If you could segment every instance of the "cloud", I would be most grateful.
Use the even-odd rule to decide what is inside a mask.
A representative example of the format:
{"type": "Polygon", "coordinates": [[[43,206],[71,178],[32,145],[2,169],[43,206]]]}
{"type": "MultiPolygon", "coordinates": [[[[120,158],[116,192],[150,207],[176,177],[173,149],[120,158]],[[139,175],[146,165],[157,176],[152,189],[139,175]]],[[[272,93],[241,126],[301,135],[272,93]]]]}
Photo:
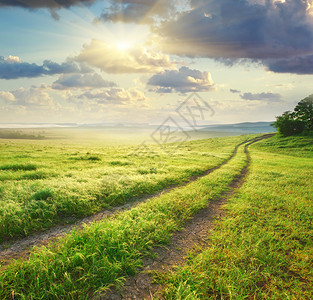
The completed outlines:
{"type": "Polygon", "coordinates": [[[6,58],[3,59],[8,63],[20,63],[21,61],[19,57],[18,56],[14,56],[10,55],[6,58]]]}
{"type": "Polygon", "coordinates": [[[241,93],[241,91],[239,90],[234,89],[230,89],[230,92],[233,93],[241,93]]]}
{"type": "Polygon", "coordinates": [[[0,0],[0,8],[1,6],[8,7],[19,7],[32,9],[41,8],[68,8],[72,6],[81,4],[86,5],[91,4],[97,1],[98,0],[44,0],[46,1],[38,0],[0,0]]]}
{"type": "Polygon", "coordinates": [[[111,0],[110,5],[101,15],[99,19],[106,21],[116,22],[135,23],[140,23],[149,24],[154,22],[155,17],[170,18],[170,16],[173,16],[176,11],[174,1],[168,0],[122,0],[124,1],[116,0],[111,0]]]}
{"type": "MultiPolygon", "coordinates": [[[[101,20],[115,22],[127,22],[144,23],[148,24],[153,22],[155,17],[169,18],[176,11],[175,7],[178,5],[176,0],[123,0],[108,0],[108,5],[103,13],[96,20],[101,20]]],[[[36,9],[45,8],[49,9],[51,15],[55,20],[59,20],[60,16],[58,15],[57,10],[63,8],[69,8],[73,6],[84,5],[89,6],[96,2],[100,2],[100,0],[0,0],[0,7],[20,7],[28,9],[36,9]]]]}
{"type": "Polygon", "coordinates": [[[144,94],[140,91],[134,88],[127,89],[127,90],[123,88],[112,88],[108,89],[93,91],[89,91],[82,94],[78,97],[79,99],[94,100],[99,104],[128,104],[132,102],[142,101],[146,101],[147,99],[144,94]]]}
{"type": "Polygon", "coordinates": [[[0,57],[0,79],[14,79],[24,77],[35,77],[42,76],[45,72],[44,67],[33,63],[32,64],[24,62],[22,62],[19,60],[12,61],[9,56],[8,58],[0,57]]]}
{"type": "Polygon", "coordinates": [[[88,71],[85,67],[81,67],[77,64],[73,62],[65,62],[61,64],[56,63],[49,60],[45,60],[42,65],[38,65],[33,63],[22,62],[19,57],[15,56],[10,56],[6,58],[0,56],[0,79],[14,79],[26,77],[30,78],[43,76],[44,75],[52,75],[66,73],[71,73],[84,72],[88,71]]]}
{"type": "Polygon", "coordinates": [[[150,73],[159,72],[167,68],[174,68],[175,63],[170,61],[169,56],[154,51],[138,45],[127,49],[120,49],[116,46],[109,45],[101,40],[93,39],[89,45],[85,45],[82,51],[75,59],[76,61],[86,63],[93,67],[96,67],[105,72],[118,74],[123,73],[150,73]]]}
{"type": "Polygon", "coordinates": [[[117,85],[113,82],[104,80],[99,74],[95,73],[91,74],[69,74],[61,75],[60,78],[53,83],[52,86],[53,89],[58,89],[63,90],[70,89],[74,89],[79,88],[77,89],[90,88],[96,88],[113,87],[117,85]]]}
{"type": "Polygon", "coordinates": [[[284,73],[305,74],[313,74],[313,55],[310,55],[306,56],[297,56],[289,59],[271,60],[267,61],[268,69],[271,71],[280,73],[284,73]]]}
{"type": "Polygon", "coordinates": [[[241,99],[253,101],[280,101],[281,99],[281,95],[277,93],[270,93],[272,92],[264,93],[266,92],[258,93],[252,93],[248,92],[250,93],[245,93],[241,95],[240,94],[241,99]]]}
{"type": "Polygon", "coordinates": [[[209,72],[204,72],[186,67],[182,67],[178,70],[167,70],[161,73],[153,75],[148,81],[148,85],[156,87],[157,88],[153,90],[158,93],[162,93],[179,92],[183,93],[192,92],[198,92],[211,90],[214,84],[214,83],[209,72]]]}
{"type": "Polygon", "coordinates": [[[10,92],[4,91],[0,91],[0,99],[1,99],[8,102],[15,101],[15,96],[10,92]]]}
{"type": "Polygon", "coordinates": [[[230,0],[212,0],[208,1],[198,0],[191,0],[191,10],[181,14],[177,19],[165,22],[154,31],[159,34],[164,51],[174,54],[196,57],[222,58],[229,62],[244,59],[260,60],[271,70],[278,72],[312,73],[313,65],[312,61],[313,49],[313,17],[311,7],[311,0],[292,0],[280,1],[268,0],[264,1],[240,0],[236,1],[230,0]],[[307,61],[311,66],[302,65],[302,60],[307,61]]]}
{"type": "Polygon", "coordinates": [[[42,65],[45,72],[45,74],[50,75],[65,73],[72,73],[79,72],[81,71],[79,67],[75,64],[70,62],[65,62],[61,64],[56,63],[49,60],[45,60],[42,65]]]}
{"type": "Polygon", "coordinates": [[[54,101],[48,92],[49,88],[44,85],[38,86],[40,87],[33,86],[28,89],[22,88],[17,89],[9,92],[0,91],[0,99],[6,100],[8,102],[13,105],[25,106],[40,107],[54,107],[54,101]]]}

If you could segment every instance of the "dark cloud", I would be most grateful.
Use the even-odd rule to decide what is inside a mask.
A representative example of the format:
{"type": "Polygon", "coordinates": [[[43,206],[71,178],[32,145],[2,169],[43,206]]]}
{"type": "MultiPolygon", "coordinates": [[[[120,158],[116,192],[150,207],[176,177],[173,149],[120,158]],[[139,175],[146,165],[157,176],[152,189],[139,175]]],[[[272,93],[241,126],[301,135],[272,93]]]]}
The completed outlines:
{"type": "Polygon", "coordinates": [[[99,74],[95,73],[93,74],[71,74],[61,75],[61,77],[53,83],[52,88],[57,89],[61,89],[61,90],[65,89],[86,88],[96,88],[113,87],[117,85],[113,82],[104,80],[99,74]]]}
{"type": "Polygon", "coordinates": [[[88,5],[97,1],[99,0],[0,0],[0,8],[1,6],[8,7],[19,7],[32,9],[43,8],[68,8],[72,6],[81,4],[88,5]]]}
{"type": "Polygon", "coordinates": [[[149,91],[158,93],[162,94],[171,93],[173,92],[173,88],[169,87],[157,87],[159,88],[151,89],[149,91]]]}
{"type": "Polygon", "coordinates": [[[209,72],[202,72],[198,70],[191,69],[187,67],[182,67],[178,70],[167,70],[161,73],[153,75],[148,81],[148,85],[155,87],[154,91],[158,93],[162,93],[179,92],[183,93],[190,92],[196,92],[207,91],[213,88],[214,83],[209,72]]]}
{"type": "Polygon", "coordinates": [[[24,77],[37,77],[43,75],[45,71],[43,66],[39,66],[39,65],[33,63],[19,62],[11,62],[7,61],[4,57],[0,57],[0,79],[14,79],[24,77]]]}
{"type": "Polygon", "coordinates": [[[233,93],[241,93],[241,91],[239,90],[234,89],[230,89],[230,92],[233,93]]]}
{"type": "Polygon", "coordinates": [[[246,0],[210,0],[206,1],[192,0],[191,5],[192,9],[174,20],[164,22],[156,31],[163,39],[163,49],[169,53],[194,57],[206,57],[224,59],[226,63],[231,64],[241,59],[261,60],[271,70],[278,72],[312,73],[313,66],[311,56],[313,52],[313,23],[309,0],[287,0],[283,2],[271,0],[258,1],[246,0]],[[307,61],[311,66],[303,66],[300,57],[307,61]]]}
{"type": "Polygon", "coordinates": [[[85,67],[81,67],[77,64],[72,62],[65,62],[61,64],[56,63],[49,60],[45,60],[42,65],[38,65],[33,63],[22,62],[18,57],[14,56],[10,56],[6,58],[0,56],[0,79],[14,79],[26,77],[30,78],[43,76],[44,75],[52,75],[66,73],[73,73],[89,71],[85,67]]]}
{"type": "Polygon", "coordinates": [[[267,93],[263,92],[261,93],[245,93],[241,95],[240,94],[241,99],[253,101],[277,101],[281,100],[281,95],[277,93],[273,93],[269,92],[267,93]]]}
{"type": "Polygon", "coordinates": [[[62,8],[68,8],[72,6],[79,5],[90,5],[95,2],[100,0],[0,0],[0,8],[3,7],[19,7],[32,10],[35,9],[47,8],[50,12],[52,19],[53,17],[56,21],[60,19],[60,15],[56,11],[62,8]]]}
{"type": "Polygon", "coordinates": [[[106,21],[116,22],[135,23],[146,23],[148,24],[153,22],[155,17],[160,17],[167,18],[174,14],[175,8],[174,1],[168,0],[111,0],[109,8],[104,11],[101,15],[99,19],[106,21]]]}
{"type": "Polygon", "coordinates": [[[285,73],[306,74],[313,74],[313,55],[310,55],[306,56],[300,56],[288,59],[272,60],[267,62],[268,68],[271,71],[281,73],[285,73]]]}
{"type": "Polygon", "coordinates": [[[81,71],[78,65],[74,63],[69,62],[65,62],[61,64],[56,63],[49,60],[45,60],[42,65],[44,72],[44,74],[49,75],[59,74],[64,73],[72,73],[79,72],[81,71]]]}

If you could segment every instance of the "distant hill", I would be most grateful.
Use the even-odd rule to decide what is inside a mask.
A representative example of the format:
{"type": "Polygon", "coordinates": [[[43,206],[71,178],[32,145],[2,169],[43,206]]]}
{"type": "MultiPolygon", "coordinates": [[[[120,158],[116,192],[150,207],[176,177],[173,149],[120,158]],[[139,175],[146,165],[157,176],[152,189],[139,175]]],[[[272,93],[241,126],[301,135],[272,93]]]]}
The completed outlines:
{"type": "Polygon", "coordinates": [[[204,131],[223,132],[241,134],[248,134],[261,133],[274,132],[277,130],[271,126],[269,125],[273,123],[274,122],[243,122],[245,123],[228,124],[210,125],[204,126],[196,130],[199,131],[204,131]]]}
{"type": "MultiPolygon", "coordinates": [[[[160,135],[160,125],[143,124],[139,123],[135,124],[131,123],[109,124],[80,124],[70,123],[46,124],[42,123],[32,124],[2,124],[3,129],[0,122],[0,138],[9,139],[71,139],[88,142],[93,141],[104,141],[109,144],[141,144],[144,140],[148,143],[153,143],[156,141],[151,139],[151,135],[160,135]]],[[[247,134],[254,134],[275,132],[276,131],[270,124],[273,122],[246,122],[234,124],[225,124],[205,125],[199,126],[195,129],[180,126],[179,128],[171,124],[170,132],[177,132],[174,134],[182,135],[182,140],[194,140],[218,137],[237,136],[247,134]]]]}

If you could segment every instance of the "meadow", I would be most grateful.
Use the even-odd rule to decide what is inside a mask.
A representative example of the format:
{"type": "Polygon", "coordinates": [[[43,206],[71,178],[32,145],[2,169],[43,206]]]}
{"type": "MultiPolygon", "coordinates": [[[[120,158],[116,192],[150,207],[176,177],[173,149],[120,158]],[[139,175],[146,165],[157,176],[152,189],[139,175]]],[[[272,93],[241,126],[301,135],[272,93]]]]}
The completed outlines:
{"type": "MultiPolygon", "coordinates": [[[[20,199],[43,202],[49,207],[66,199],[74,181],[85,177],[85,185],[76,185],[77,199],[85,198],[92,199],[89,214],[110,205],[118,205],[139,195],[153,193],[169,185],[180,184],[175,188],[150,198],[135,207],[72,232],[46,246],[33,247],[28,257],[12,261],[0,267],[0,299],[96,299],[106,294],[112,286],[122,287],[126,279],[139,271],[145,257],[155,258],[155,247],[168,245],[174,232],[183,228],[186,221],[230,190],[234,191],[226,201],[224,217],[216,221],[213,230],[208,233],[208,246],[189,254],[186,264],[169,272],[154,272],[154,280],[163,287],[163,297],[167,299],[311,299],[313,295],[312,283],[313,251],[313,192],[311,183],[313,175],[313,137],[296,137],[282,138],[277,136],[262,140],[255,140],[256,135],[225,138],[218,138],[187,142],[181,145],[167,144],[165,150],[151,145],[149,151],[139,155],[136,146],[83,145],[63,141],[61,146],[50,141],[5,141],[1,143],[1,152],[7,160],[1,164],[2,172],[12,177],[2,181],[4,187],[2,193],[9,187],[19,187],[20,199]],[[57,174],[56,178],[32,179],[17,179],[23,174],[39,171],[57,174]],[[211,173],[187,183],[189,178],[215,166],[211,173]],[[13,161],[13,155],[29,155],[28,160],[13,161]],[[44,191],[50,195],[45,200],[33,196],[44,191]],[[103,173],[110,170],[111,181],[103,181],[103,173]],[[236,187],[232,184],[240,177],[244,185],[236,187]],[[101,193],[102,198],[91,198],[92,192],[101,193]],[[98,179],[106,183],[106,187],[94,184],[98,179]],[[110,193],[102,194],[103,188],[110,188],[110,193]],[[34,186],[40,189],[26,193],[34,186]],[[80,157],[74,161],[67,157],[80,157]],[[137,170],[150,170],[150,172],[141,172],[137,170]],[[15,152],[20,149],[24,154],[15,152]],[[68,172],[76,175],[69,177],[68,172]],[[258,141],[250,145],[251,141],[258,141]]],[[[24,207],[13,192],[10,202],[19,212],[24,207]]],[[[78,213],[71,208],[66,216],[78,218],[85,213],[78,213]]],[[[55,218],[49,225],[55,225],[61,219],[55,218]]],[[[29,232],[43,229],[32,226],[29,232]]],[[[8,205],[2,197],[2,206],[8,205]]]]}
{"type": "Polygon", "coordinates": [[[277,137],[261,141],[251,147],[252,163],[249,174],[244,184],[226,204],[226,214],[223,220],[217,222],[214,230],[209,237],[209,246],[199,254],[190,257],[186,265],[168,274],[159,274],[158,281],[165,285],[164,298],[169,299],[313,299],[313,197],[313,138],[299,136],[285,138],[277,137]]]}
{"type": "Polygon", "coordinates": [[[139,145],[112,145],[99,140],[91,140],[89,135],[81,136],[77,139],[71,139],[21,140],[0,140],[0,242],[14,238],[28,235],[51,227],[59,223],[70,223],[84,216],[90,215],[103,209],[119,205],[143,195],[152,194],[172,185],[181,184],[190,178],[218,165],[227,159],[232,153],[236,145],[248,138],[241,137],[220,138],[187,142],[182,144],[150,145],[141,150],[139,145]]]}
{"type": "MultiPolygon", "coordinates": [[[[126,276],[134,274],[141,263],[142,256],[149,254],[152,246],[163,244],[169,241],[172,232],[178,228],[197,211],[206,206],[209,200],[219,196],[222,192],[227,190],[229,185],[235,177],[239,175],[246,162],[246,156],[244,152],[244,146],[240,146],[236,156],[228,163],[212,173],[186,185],[151,199],[126,212],[120,214],[116,216],[85,227],[83,230],[74,232],[58,242],[54,243],[47,247],[35,248],[28,261],[18,261],[6,267],[4,272],[0,276],[0,296],[35,299],[48,298],[60,299],[64,298],[77,299],[86,299],[108,288],[113,284],[120,284],[126,276]]],[[[210,143],[210,141],[202,141],[197,143],[210,143]]],[[[223,139],[224,143],[229,139],[223,139]]],[[[219,141],[214,139],[213,143],[219,141]]]]}

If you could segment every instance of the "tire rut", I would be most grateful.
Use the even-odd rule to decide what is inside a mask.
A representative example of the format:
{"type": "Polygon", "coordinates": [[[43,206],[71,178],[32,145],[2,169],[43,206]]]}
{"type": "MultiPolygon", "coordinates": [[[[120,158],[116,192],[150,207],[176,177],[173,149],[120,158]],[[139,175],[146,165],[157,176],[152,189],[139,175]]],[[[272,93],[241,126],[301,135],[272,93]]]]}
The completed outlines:
{"type": "Polygon", "coordinates": [[[117,300],[124,299],[129,300],[140,299],[162,299],[162,287],[154,282],[152,277],[155,272],[166,272],[177,266],[182,266],[186,261],[188,253],[199,252],[201,248],[208,246],[208,235],[214,228],[214,220],[218,220],[225,215],[222,207],[226,202],[242,185],[247,175],[251,160],[248,148],[251,144],[273,136],[275,134],[268,134],[246,142],[244,150],[247,158],[247,163],[242,169],[239,175],[230,183],[228,191],[222,193],[220,197],[208,203],[208,207],[201,210],[186,222],[183,229],[174,233],[171,239],[171,243],[166,247],[156,247],[152,250],[158,257],[154,259],[147,257],[142,258],[144,267],[134,276],[127,279],[121,291],[115,287],[105,294],[97,295],[92,299],[103,300],[117,300]]]}
{"type": "Polygon", "coordinates": [[[28,258],[31,252],[31,247],[36,246],[47,245],[48,243],[57,239],[74,230],[81,230],[85,224],[87,225],[101,220],[105,218],[108,218],[115,214],[131,209],[151,198],[170,192],[174,189],[182,187],[192,182],[213,172],[228,163],[236,154],[239,147],[250,141],[244,141],[236,146],[230,156],[220,164],[212,168],[210,168],[198,175],[193,176],[181,184],[173,185],[163,189],[156,193],[134,198],[130,201],[122,205],[114,207],[110,209],[106,209],[95,214],[83,218],[72,224],[57,225],[47,230],[40,232],[34,234],[24,238],[6,241],[0,245],[0,264],[4,266],[8,265],[12,260],[21,258],[26,259],[28,258]]]}

